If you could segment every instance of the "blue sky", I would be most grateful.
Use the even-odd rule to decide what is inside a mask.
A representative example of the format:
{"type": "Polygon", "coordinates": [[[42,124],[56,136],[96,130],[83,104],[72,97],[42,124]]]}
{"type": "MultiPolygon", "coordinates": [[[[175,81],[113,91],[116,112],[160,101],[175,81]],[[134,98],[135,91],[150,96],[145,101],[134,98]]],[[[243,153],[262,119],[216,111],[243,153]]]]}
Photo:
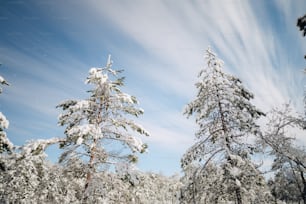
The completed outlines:
{"type": "MultiPolygon", "coordinates": [[[[306,52],[306,40],[296,26],[296,19],[306,13],[306,0],[289,0],[194,0],[190,1],[180,0],[65,0],[37,0],[21,1],[9,0],[0,2],[0,60],[1,64],[0,72],[11,84],[0,97],[0,109],[10,121],[8,136],[14,144],[21,145],[26,141],[37,138],[63,137],[63,128],[57,127],[57,117],[60,112],[54,108],[60,102],[67,99],[82,99],[87,97],[88,86],[84,84],[89,68],[105,65],[109,53],[113,56],[114,68],[125,69],[126,83],[125,92],[137,96],[145,113],[138,121],[151,133],[151,137],[143,139],[149,144],[149,152],[140,157],[139,168],[146,171],[164,172],[167,176],[180,171],[180,158],[185,151],[194,141],[194,133],[197,128],[192,120],[187,120],[182,114],[185,105],[194,98],[197,74],[205,65],[203,54],[209,45],[225,63],[225,70],[241,78],[243,82],[255,95],[254,103],[265,112],[271,108],[290,101],[297,111],[303,112],[303,95],[305,80],[301,70],[306,66],[303,56],[306,52]]],[[[48,152],[51,159],[55,160],[58,152],[53,146],[48,152]]],[[[297,135],[302,142],[306,143],[306,138],[301,135],[297,135]]]]}

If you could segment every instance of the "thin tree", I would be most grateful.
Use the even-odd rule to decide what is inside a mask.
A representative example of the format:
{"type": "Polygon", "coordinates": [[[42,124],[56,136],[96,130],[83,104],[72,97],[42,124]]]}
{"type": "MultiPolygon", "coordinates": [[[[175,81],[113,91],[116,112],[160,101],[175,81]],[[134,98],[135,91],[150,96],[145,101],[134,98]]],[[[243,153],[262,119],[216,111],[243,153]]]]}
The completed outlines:
{"type": "Polygon", "coordinates": [[[272,167],[272,171],[281,171],[285,168],[291,171],[296,181],[294,184],[299,191],[300,195],[300,199],[306,204],[306,154],[305,147],[297,145],[296,139],[293,135],[289,135],[290,128],[294,128],[302,130],[305,125],[305,121],[304,121],[302,116],[294,115],[291,107],[287,104],[281,109],[273,109],[269,114],[268,120],[267,127],[265,132],[260,139],[261,143],[270,150],[269,154],[275,157],[272,167]]]}
{"type": "Polygon", "coordinates": [[[132,120],[132,116],[138,117],[143,114],[143,110],[137,107],[138,102],[135,97],[121,91],[120,89],[124,84],[124,77],[118,77],[122,70],[112,70],[112,62],[109,56],[106,66],[102,68],[91,68],[86,82],[94,87],[89,91],[90,97],[84,100],[68,100],[57,106],[63,109],[64,113],[59,116],[59,124],[66,127],[65,131],[66,139],[60,146],[66,150],[61,156],[60,163],[76,157],[82,158],[87,165],[85,186],[84,191],[86,195],[95,172],[105,171],[107,166],[112,166],[121,163],[132,163],[137,161],[137,157],[136,152],[144,153],[147,147],[141,140],[132,134],[134,132],[147,136],[150,134],[138,124],[132,120]]]}

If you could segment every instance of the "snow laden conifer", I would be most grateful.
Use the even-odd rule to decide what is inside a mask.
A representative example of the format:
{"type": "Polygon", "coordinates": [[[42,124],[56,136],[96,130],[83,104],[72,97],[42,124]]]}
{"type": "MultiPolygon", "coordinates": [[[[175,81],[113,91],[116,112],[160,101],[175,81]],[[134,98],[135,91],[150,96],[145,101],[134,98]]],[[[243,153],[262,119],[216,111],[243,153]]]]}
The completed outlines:
{"type": "MultiPolygon", "coordinates": [[[[251,161],[250,155],[256,150],[256,146],[250,142],[250,139],[257,136],[260,133],[259,126],[255,124],[257,119],[264,114],[249,101],[253,98],[253,94],[244,87],[238,78],[223,72],[223,62],[208,48],[205,58],[208,66],[199,73],[199,82],[195,83],[198,90],[196,99],[189,103],[185,110],[185,114],[189,117],[194,115],[199,128],[196,134],[196,143],[188,149],[181,159],[182,169],[187,170],[190,166],[199,166],[197,170],[189,171],[184,172],[192,172],[191,176],[185,173],[186,186],[192,186],[189,188],[185,186],[182,190],[186,189],[190,191],[189,193],[183,192],[182,202],[189,203],[197,203],[201,200],[201,196],[206,196],[195,183],[206,183],[195,180],[204,176],[198,174],[203,174],[212,162],[218,169],[218,176],[215,180],[209,179],[210,183],[219,183],[220,189],[215,192],[209,192],[209,195],[214,195],[217,200],[213,201],[217,203],[227,202],[244,203],[265,203],[265,183],[263,178],[257,168],[251,161]]],[[[209,198],[205,198],[207,201],[212,202],[209,198]]]]}
{"type": "MultiPolygon", "coordinates": [[[[9,122],[3,113],[0,110],[0,153],[7,152],[11,152],[13,148],[13,144],[11,143],[7,137],[5,130],[6,129],[9,127],[9,122]]],[[[5,85],[9,85],[9,84],[0,74],[0,95],[2,92],[2,88],[1,86],[5,85]]]]}
{"type": "Polygon", "coordinates": [[[62,108],[63,112],[59,117],[59,125],[65,126],[66,139],[60,146],[65,150],[60,159],[61,163],[77,157],[82,158],[83,161],[87,163],[86,175],[85,188],[85,194],[91,182],[93,177],[96,172],[103,171],[109,165],[113,166],[119,163],[132,163],[137,161],[137,152],[142,153],[146,151],[147,145],[143,143],[139,138],[133,135],[133,132],[148,136],[149,134],[143,127],[132,120],[132,116],[137,117],[143,114],[143,110],[137,107],[138,102],[135,97],[121,91],[121,88],[124,84],[124,77],[118,77],[122,70],[117,71],[112,69],[112,62],[109,56],[106,66],[103,68],[90,68],[88,76],[86,80],[86,84],[90,84],[94,87],[89,91],[90,97],[84,100],[69,100],[62,103],[57,107],[62,108]]]}

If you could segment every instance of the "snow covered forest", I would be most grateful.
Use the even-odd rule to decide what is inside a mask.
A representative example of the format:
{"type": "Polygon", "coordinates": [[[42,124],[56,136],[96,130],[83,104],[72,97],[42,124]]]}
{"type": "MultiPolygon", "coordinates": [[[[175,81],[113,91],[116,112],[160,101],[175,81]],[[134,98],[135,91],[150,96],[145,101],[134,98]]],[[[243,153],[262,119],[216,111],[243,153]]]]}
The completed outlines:
{"type": "MultiPolygon", "coordinates": [[[[198,81],[195,85],[197,93],[194,99],[185,106],[184,115],[196,123],[195,138],[194,143],[181,158],[182,174],[170,176],[138,170],[137,163],[139,154],[145,153],[150,146],[142,142],[142,137],[150,137],[150,133],[141,125],[134,121],[145,112],[139,106],[137,98],[122,91],[125,84],[124,72],[113,68],[113,61],[109,55],[105,66],[90,68],[85,82],[90,88],[85,99],[80,100],[70,99],[59,103],[57,107],[62,112],[58,117],[58,124],[64,127],[64,137],[36,140],[31,141],[21,146],[16,146],[10,141],[6,131],[9,127],[9,119],[5,115],[5,110],[0,111],[0,203],[142,203],[146,204],[167,203],[219,204],[296,203],[306,203],[306,148],[297,142],[292,131],[299,133],[305,131],[305,113],[295,113],[289,102],[281,107],[276,107],[268,112],[263,112],[252,103],[254,94],[244,86],[244,82],[237,77],[224,71],[226,64],[209,47],[204,54],[205,60],[204,65],[198,76],[198,81]],[[57,145],[62,151],[57,163],[52,163],[47,160],[46,149],[51,145],[57,145]],[[262,161],[255,160],[260,156],[274,158],[270,169],[262,169],[262,161]]],[[[298,26],[305,36],[306,28],[306,16],[298,18],[298,26]]],[[[3,88],[8,89],[11,82],[0,76],[0,94],[3,88]]]]}

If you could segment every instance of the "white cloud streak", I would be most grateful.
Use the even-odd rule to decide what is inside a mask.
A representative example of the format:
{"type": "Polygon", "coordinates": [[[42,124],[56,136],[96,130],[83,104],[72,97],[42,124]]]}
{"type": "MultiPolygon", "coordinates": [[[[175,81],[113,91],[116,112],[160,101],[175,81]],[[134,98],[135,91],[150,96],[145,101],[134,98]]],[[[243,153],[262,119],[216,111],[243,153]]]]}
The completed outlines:
{"type": "MultiPolygon", "coordinates": [[[[301,79],[300,74],[294,66],[294,62],[290,61],[289,53],[281,44],[283,40],[273,28],[272,21],[266,19],[267,25],[262,25],[251,1],[228,1],[195,1],[191,3],[187,1],[177,1],[172,4],[167,1],[152,1],[148,2],[138,1],[131,3],[124,1],[113,1],[110,5],[104,1],[91,3],[92,9],[96,11],[98,16],[106,17],[123,32],[142,46],[147,51],[169,66],[163,66],[146,69],[146,77],[158,79],[160,83],[175,92],[179,89],[181,94],[189,97],[190,86],[183,82],[193,83],[200,64],[204,62],[200,59],[208,44],[212,44],[218,51],[220,56],[223,57],[229,71],[239,76],[256,95],[258,106],[266,110],[274,106],[289,101],[292,96],[298,95],[298,101],[302,96],[293,89],[301,86],[301,79]],[[292,82],[292,78],[297,79],[292,82]]],[[[287,6],[287,1],[281,1],[278,5],[291,15],[294,11],[287,6]]],[[[263,7],[263,2],[259,0],[258,7],[263,7]]],[[[298,1],[301,8],[306,5],[298,1]]],[[[286,22],[293,23],[288,29],[294,27],[295,22],[286,22]]],[[[294,47],[296,39],[292,39],[294,47]]],[[[302,103],[297,102],[300,107],[302,103]]]]}
{"type": "MultiPolygon", "coordinates": [[[[145,78],[158,81],[159,89],[166,89],[170,92],[175,93],[186,99],[191,99],[194,87],[192,86],[196,78],[197,73],[204,63],[201,56],[210,43],[225,62],[227,71],[241,78],[246,85],[255,95],[255,104],[264,111],[269,111],[273,107],[279,106],[290,101],[298,111],[302,111],[302,92],[303,83],[300,69],[296,67],[298,63],[293,60],[292,54],[302,50],[301,40],[297,38],[297,34],[291,35],[279,32],[298,33],[295,27],[295,13],[297,8],[306,8],[306,3],[302,1],[291,2],[285,1],[273,2],[285,13],[285,17],[267,8],[263,1],[249,1],[241,0],[213,1],[178,1],[172,2],[159,0],[146,2],[136,0],[132,4],[125,1],[114,1],[110,4],[103,2],[93,2],[91,5],[97,16],[107,19],[122,32],[138,43],[145,51],[157,58],[156,66],[147,66],[143,74],[145,78]],[[273,18],[277,19],[281,17],[288,20],[284,22],[272,22],[273,18]],[[282,30],[277,26],[285,26],[282,30]],[[291,45],[288,47],[288,39],[291,45]]],[[[183,143],[190,140],[186,139],[192,135],[182,135],[173,128],[160,128],[167,121],[160,121],[154,125],[147,124],[153,129],[152,141],[165,146],[173,145],[176,137],[183,143]]],[[[177,118],[171,107],[165,107],[170,116],[169,120],[177,118]]],[[[187,149],[183,145],[180,149],[187,149]]],[[[158,100],[153,102],[158,104],[158,100]]],[[[300,52],[302,61],[302,52],[300,52]]]]}
{"type": "MultiPolygon", "coordinates": [[[[64,22],[59,28],[64,28],[66,24],[75,31],[83,31],[82,33],[67,31],[67,36],[71,37],[74,41],[84,45],[93,37],[96,39],[103,38],[103,34],[107,31],[103,23],[107,22],[124,36],[139,45],[149,58],[142,58],[133,52],[125,52],[124,46],[110,38],[101,40],[117,52],[111,54],[116,57],[123,56],[128,64],[123,68],[131,68],[144,82],[150,84],[151,89],[146,91],[147,85],[136,87],[135,91],[144,102],[140,101],[146,112],[144,119],[145,126],[153,134],[147,141],[155,144],[159,144],[163,147],[170,147],[182,153],[192,141],[195,128],[191,121],[187,123],[181,114],[183,107],[177,108],[177,104],[185,104],[194,97],[195,89],[194,85],[197,74],[205,64],[203,56],[205,50],[210,44],[225,63],[226,71],[238,76],[255,95],[255,102],[258,107],[266,111],[290,100],[297,110],[301,111],[302,107],[303,82],[300,68],[306,47],[304,42],[295,26],[296,20],[306,8],[306,3],[302,0],[289,1],[283,0],[269,2],[275,10],[270,10],[264,0],[255,1],[247,0],[196,0],[192,1],[178,0],[159,0],[149,1],[137,0],[131,1],[127,0],[99,1],[92,0],[90,1],[72,1],[65,5],[60,3],[51,4],[58,14],[57,16],[67,16],[71,21],[64,22]],[[293,55],[300,55],[300,61],[294,61],[299,59],[293,55]],[[68,12],[73,8],[75,13],[68,12]],[[282,18],[287,20],[282,23],[282,18]],[[89,39],[84,39],[85,35],[89,39]]],[[[68,56],[67,64],[60,62],[52,65],[63,67],[71,62],[76,65],[82,65],[81,61],[74,61],[72,56],[64,52],[62,56],[68,56]]],[[[59,82],[64,87],[79,86],[69,80],[59,82]]],[[[50,80],[60,77],[57,73],[50,72],[50,80]]],[[[97,47],[101,46],[101,41],[95,40],[97,47]]],[[[37,111],[42,111],[48,108],[41,106],[37,111]]],[[[45,74],[37,69],[37,76],[45,74]]],[[[40,65],[53,64],[51,60],[40,65]]],[[[80,73],[76,73],[74,77],[79,78],[80,73]]],[[[49,89],[52,94],[55,90],[49,89]]]]}

